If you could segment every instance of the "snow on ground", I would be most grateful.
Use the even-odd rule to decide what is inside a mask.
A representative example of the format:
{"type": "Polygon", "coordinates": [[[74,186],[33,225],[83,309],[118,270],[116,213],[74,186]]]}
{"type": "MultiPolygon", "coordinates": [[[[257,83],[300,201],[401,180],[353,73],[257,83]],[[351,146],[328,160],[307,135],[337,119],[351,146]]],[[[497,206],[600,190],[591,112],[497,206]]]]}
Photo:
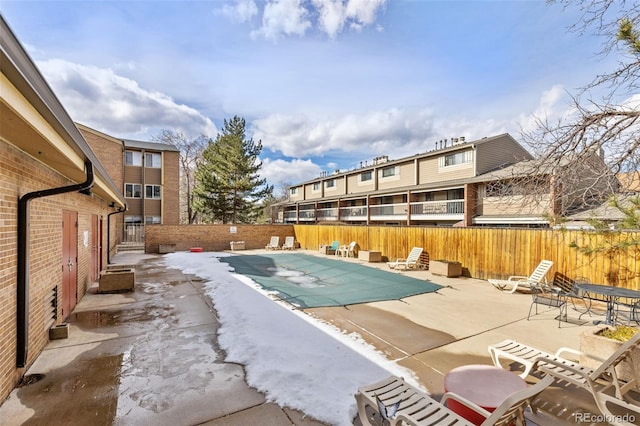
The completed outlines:
{"type": "Polygon", "coordinates": [[[404,377],[408,381],[417,386],[411,371],[388,360],[356,334],[347,335],[333,325],[315,319],[285,303],[276,300],[249,278],[233,273],[233,268],[218,259],[230,255],[226,253],[191,253],[179,252],[164,255],[167,266],[179,269],[188,274],[193,274],[207,281],[206,290],[213,302],[221,323],[219,331],[219,344],[227,353],[226,361],[245,365],[248,384],[266,394],[268,401],[299,410],[319,420],[332,425],[352,425],[353,419],[357,413],[354,396],[358,387],[380,380],[392,374],[404,377]]]}

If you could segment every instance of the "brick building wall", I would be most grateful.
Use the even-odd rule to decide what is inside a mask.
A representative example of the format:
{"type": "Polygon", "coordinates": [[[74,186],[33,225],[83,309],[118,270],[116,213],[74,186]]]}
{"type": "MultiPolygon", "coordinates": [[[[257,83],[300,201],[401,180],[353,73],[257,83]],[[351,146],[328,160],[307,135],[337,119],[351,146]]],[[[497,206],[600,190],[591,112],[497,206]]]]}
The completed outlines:
{"type": "Polygon", "coordinates": [[[167,151],[163,153],[163,182],[162,223],[166,225],[176,225],[180,223],[180,191],[179,152],[167,151]]]}
{"type": "MultiPolygon", "coordinates": [[[[48,328],[51,324],[48,319],[51,315],[50,298],[54,287],[58,286],[59,299],[56,325],[64,321],[61,314],[62,280],[62,212],[66,210],[78,212],[77,242],[77,301],[81,299],[91,283],[91,220],[93,213],[103,217],[103,242],[102,263],[106,264],[107,213],[113,211],[105,201],[95,196],[88,196],[74,192],[31,200],[29,207],[30,226],[29,239],[29,330],[27,367],[33,362],[48,342],[48,328]],[[85,232],[90,243],[85,246],[85,232]]],[[[27,369],[16,369],[17,269],[17,228],[17,216],[18,198],[29,192],[72,184],[68,180],[7,143],[0,142],[0,302],[2,306],[0,314],[0,401],[4,400],[27,369]]]]}
{"type": "Polygon", "coordinates": [[[254,249],[263,248],[269,243],[271,236],[280,236],[280,244],[283,244],[286,236],[295,236],[293,225],[245,225],[241,224],[233,225],[147,225],[145,229],[145,252],[150,253],[158,253],[160,244],[174,244],[177,251],[185,251],[193,247],[201,247],[206,251],[217,251],[230,250],[230,241],[244,241],[246,249],[254,249]],[[232,234],[231,229],[235,228],[236,232],[232,234]]]}
{"type": "Polygon", "coordinates": [[[121,141],[80,125],[78,127],[81,133],[104,168],[120,191],[124,191],[124,180],[123,157],[124,147],[121,141]]]}

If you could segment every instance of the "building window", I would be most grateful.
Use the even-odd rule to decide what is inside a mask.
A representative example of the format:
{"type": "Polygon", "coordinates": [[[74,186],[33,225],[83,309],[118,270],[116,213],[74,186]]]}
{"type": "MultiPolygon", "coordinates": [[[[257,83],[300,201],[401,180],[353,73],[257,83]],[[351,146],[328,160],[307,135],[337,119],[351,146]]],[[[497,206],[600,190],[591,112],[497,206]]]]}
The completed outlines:
{"type": "Polygon", "coordinates": [[[128,166],[142,166],[142,153],[137,151],[126,151],[125,154],[125,164],[128,166]]]}
{"type": "Polygon", "coordinates": [[[389,167],[382,169],[382,178],[394,176],[396,175],[396,167],[389,167]]]}
{"type": "Polygon", "coordinates": [[[125,184],[125,197],[128,198],[141,198],[141,192],[142,188],[141,184],[125,184]]]}
{"type": "Polygon", "coordinates": [[[145,153],[145,167],[150,168],[161,168],[161,160],[162,158],[160,153],[145,153]]]}
{"type": "Polygon", "coordinates": [[[159,224],[161,223],[161,219],[160,216],[145,216],[145,224],[159,224]]]}
{"type": "Polygon", "coordinates": [[[290,188],[290,195],[297,195],[298,191],[298,188],[296,187],[292,188],[290,188]]]}
{"type": "Polygon", "coordinates": [[[335,187],[335,179],[331,179],[326,181],[325,182],[325,187],[327,188],[331,188],[335,187]]]}
{"type": "Polygon", "coordinates": [[[360,181],[368,181],[372,180],[372,171],[367,171],[360,174],[360,181]]]}
{"type": "Polygon", "coordinates": [[[467,151],[463,152],[460,152],[449,154],[439,158],[440,167],[452,166],[470,163],[472,162],[472,151],[467,151]]]}
{"type": "Polygon", "coordinates": [[[313,185],[313,191],[319,191],[320,189],[320,184],[319,182],[315,182],[313,185]]]}
{"type": "Polygon", "coordinates": [[[125,216],[124,221],[128,224],[141,224],[142,222],[142,217],[140,216],[135,216],[127,215],[129,216],[125,216]]]}
{"type": "Polygon", "coordinates": [[[145,198],[150,199],[161,199],[161,186],[159,185],[145,185],[145,198]]]}

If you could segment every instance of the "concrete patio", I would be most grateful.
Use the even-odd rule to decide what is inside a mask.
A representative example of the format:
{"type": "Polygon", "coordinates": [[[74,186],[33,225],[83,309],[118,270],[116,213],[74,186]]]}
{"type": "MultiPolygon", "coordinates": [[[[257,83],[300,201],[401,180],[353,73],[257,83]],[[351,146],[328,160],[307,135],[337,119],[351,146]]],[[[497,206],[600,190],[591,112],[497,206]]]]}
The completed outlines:
{"type": "MultiPolygon", "coordinates": [[[[216,341],[219,322],[211,302],[203,292],[201,279],[161,265],[161,256],[129,254],[115,256],[114,263],[136,264],[136,289],[134,293],[98,294],[93,287],[76,307],[69,319],[69,339],[51,341],[27,373],[34,383],[17,388],[0,407],[1,424],[14,425],[147,424],[164,425],[320,425],[303,413],[266,402],[265,396],[246,385],[243,366],[226,363],[216,341]]],[[[553,353],[560,346],[578,347],[579,334],[591,328],[592,317],[580,322],[565,322],[558,328],[556,307],[526,320],[532,297],[528,295],[501,293],[485,281],[468,278],[445,278],[420,269],[400,273],[444,285],[438,292],[410,297],[399,301],[386,301],[341,307],[307,309],[308,314],[334,324],[347,332],[356,332],[391,359],[415,372],[417,377],[437,400],[443,394],[443,377],[452,368],[467,364],[491,364],[486,345],[510,338],[553,353]]],[[[554,386],[543,392],[541,403],[546,411],[528,420],[543,425],[576,424],[576,415],[598,412],[589,394],[575,389],[560,389],[554,386]]],[[[367,263],[350,258],[341,260],[379,268],[388,268],[382,263],[367,263]]],[[[261,250],[234,252],[239,255],[261,253],[261,250]]],[[[304,254],[326,256],[315,251],[304,250],[304,254]]],[[[578,314],[570,310],[569,316],[577,318],[578,314]]]]}

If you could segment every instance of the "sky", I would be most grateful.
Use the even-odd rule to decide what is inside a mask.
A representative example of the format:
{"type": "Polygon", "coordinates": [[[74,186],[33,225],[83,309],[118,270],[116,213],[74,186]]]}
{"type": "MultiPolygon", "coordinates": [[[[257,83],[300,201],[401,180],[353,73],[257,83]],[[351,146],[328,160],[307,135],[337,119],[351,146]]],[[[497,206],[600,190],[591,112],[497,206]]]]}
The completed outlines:
{"type": "MultiPolygon", "coordinates": [[[[404,377],[408,382],[428,392],[416,382],[413,372],[389,360],[355,333],[347,335],[334,326],[311,317],[287,304],[276,300],[249,278],[233,273],[233,269],[222,259],[230,254],[213,252],[197,253],[178,252],[165,255],[165,264],[188,274],[193,274],[204,280],[206,292],[213,302],[221,324],[218,333],[218,343],[225,352],[227,362],[245,365],[247,383],[266,395],[267,401],[298,410],[328,424],[339,426],[352,425],[357,412],[354,395],[359,387],[373,383],[392,375],[404,377]]],[[[117,417],[126,415],[129,420],[137,417],[138,403],[119,399],[117,417]]],[[[137,377],[122,374],[120,388],[136,388],[134,383],[127,383],[137,377]]]]}
{"type": "Polygon", "coordinates": [[[238,115],[247,121],[247,137],[263,143],[261,175],[278,189],[320,176],[324,172],[352,170],[382,154],[394,159],[432,150],[436,141],[463,136],[469,141],[508,132],[518,140],[521,130],[530,130],[535,117],[558,117],[565,112],[571,94],[617,64],[616,55],[600,56],[603,40],[567,30],[581,17],[575,8],[539,1],[317,0],[104,1],[0,0],[0,11],[50,85],[73,120],[115,137],[151,141],[167,129],[193,138],[203,135],[214,138],[226,120],[238,115]]]}

